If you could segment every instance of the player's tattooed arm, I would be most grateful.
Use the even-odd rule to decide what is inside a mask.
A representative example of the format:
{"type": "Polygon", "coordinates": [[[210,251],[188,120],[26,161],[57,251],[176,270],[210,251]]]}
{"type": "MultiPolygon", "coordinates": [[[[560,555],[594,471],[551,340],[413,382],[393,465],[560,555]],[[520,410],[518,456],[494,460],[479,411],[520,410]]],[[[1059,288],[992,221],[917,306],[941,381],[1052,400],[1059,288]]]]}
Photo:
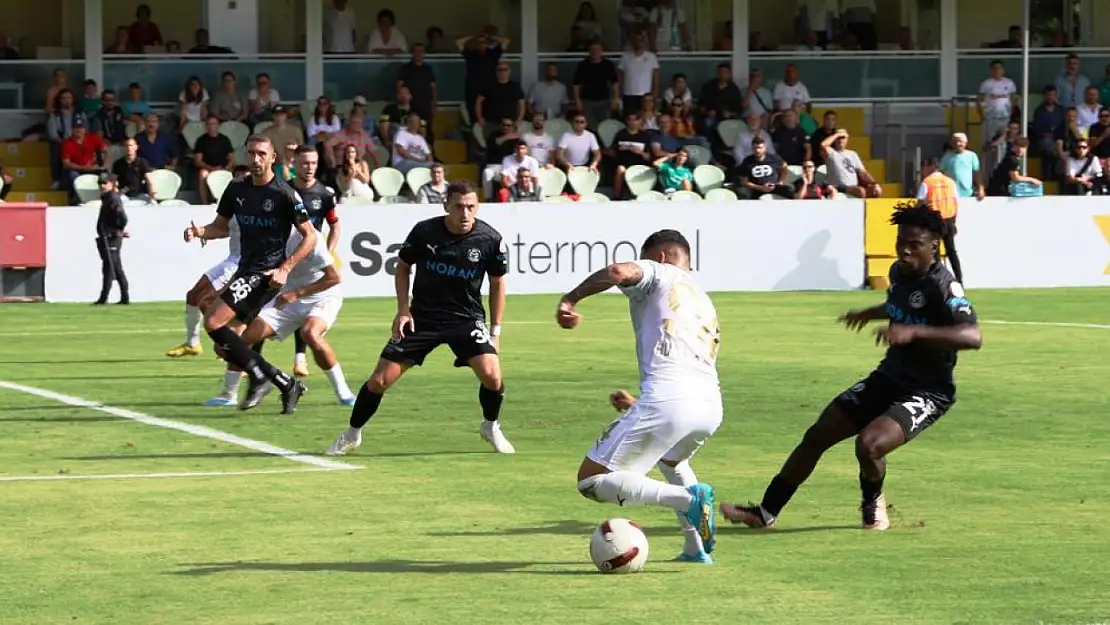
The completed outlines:
{"type": "Polygon", "coordinates": [[[639,264],[633,262],[613,263],[607,267],[596,272],[587,278],[574,289],[563,296],[563,300],[573,304],[593,295],[604,292],[615,286],[630,287],[640,283],[644,277],[644,272],[639,264]]]}

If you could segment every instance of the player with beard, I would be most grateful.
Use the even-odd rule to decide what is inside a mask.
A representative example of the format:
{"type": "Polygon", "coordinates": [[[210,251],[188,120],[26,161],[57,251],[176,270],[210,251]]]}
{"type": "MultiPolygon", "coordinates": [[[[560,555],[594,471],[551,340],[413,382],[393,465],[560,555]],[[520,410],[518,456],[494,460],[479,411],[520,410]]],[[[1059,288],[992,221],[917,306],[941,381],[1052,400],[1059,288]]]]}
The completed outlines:
{"type": "Polygon", "coordinates": [[[299,196],[289,185],[276,177],[273,170],[276,155],[273,143],[267,138],[255,135],[247,143],[247,157],[250,174],[249,179],[232,182],[222,194],[214,221],[203,228],[192,224],[183,232],[186,243],[198,238],[202,242],[229,236],[229,220],[236,219],[240,230],[241,255],[237,271],[219,297],[210,299],[204,307],[204,326],[221,357],[250,376],[250,389],[240,405],[241,410],[256,406],[270,388],[268,381],[277,386],[282,394],[283,414],[292,414],[306,388],[295,379],[276,368],[251,349],[230,326],[234,320],[249,325],[262,307],[273,298],[285,284],[291,270],[311,252],[316,243],[317,233],[299,196]],[[294,227],[303,238],[292,254],[287,254],[286,245],[294,227]]]}
{"type": "Polygon", "coordinates": [[[957,400],[953,376],[958,351],[981,348],[982,339],[976,316],[960,284],[939,260],[936,252],[946,230],[941,217],[922,202],[898,205],[891,222],[898,227],[896,247],[900,258],[890,267],[890,286],[885,303],[866,309],[849,311],[840,320],[849,329],[859,331],[871,321],[889,321],[887,326],[876,330],[876,344],[885,343],[890,347],[876,370],[835,398],[808,430],[766,490],[760,505],[721,504],[721,512],[727,519],[754,527],[771,527],[796,490],[808,479],[824,452],[840,442],[854,436],[862,499],[862,528],[882,532],[890,527],[883,490],[887,456],[914,438],[944,415],[957,400]]]}

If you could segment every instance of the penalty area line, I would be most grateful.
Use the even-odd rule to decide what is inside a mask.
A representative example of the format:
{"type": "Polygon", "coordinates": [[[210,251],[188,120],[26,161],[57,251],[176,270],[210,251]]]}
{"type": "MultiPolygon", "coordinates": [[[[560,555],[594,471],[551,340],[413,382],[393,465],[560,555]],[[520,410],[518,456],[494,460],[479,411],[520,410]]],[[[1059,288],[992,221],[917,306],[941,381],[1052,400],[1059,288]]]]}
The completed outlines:
{"type": "Polygon", "coordinates": [[[351,470],[363,468],[359,466],[300,453],[264,442],[246,438],[211,428],[157,417],[142,413],[99,403],[38,388],[1,380],[0,387],[48,399],[71,406],[91,409],[122,418],[149,425],[178,431],[204,438],[211,439],[304,464],[327,470],[351,470]]]}
{"type": "Polygon", "coordinates": [[[331,472],[336,469],[322,468],[309,468],[259,470],[195,472],[128,474],[72,475],[65,474],[53,475],[12,476],[0,476],[0,482],[27,482],[77,480],[114,480],[137,479],[155,479],[244,476],[331,472]]]}
{"type": "Polygon", "coordinates": [[[981,320],[980,323],[999,325],[1030,326],[1072,328],[1110,330],[1110,325],[1104,324],[1075,323],[1063,322],[1044,322],[1022,321],[988,320],[981,320]]]}

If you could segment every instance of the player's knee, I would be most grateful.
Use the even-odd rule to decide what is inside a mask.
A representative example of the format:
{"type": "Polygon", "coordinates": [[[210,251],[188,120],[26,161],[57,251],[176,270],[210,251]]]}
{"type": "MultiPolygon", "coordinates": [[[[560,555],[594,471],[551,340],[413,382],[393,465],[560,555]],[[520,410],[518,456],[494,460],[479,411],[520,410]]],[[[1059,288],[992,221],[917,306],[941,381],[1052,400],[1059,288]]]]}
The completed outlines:
{"type": "Polygon", "coordinates": [[[592,475],[584,478],[580,478],[577,483],[577,489],[582,496],[593,501],[600,501],[597,496],[597,488],[600,477],[596,475],[592,475]]]}
{"type": "Polygon", "coordinates": [[[396,381],[396,376],[390,375],[388,371],[374,371],[366,382],[367,387],[372,393],[381,394],[387,391],[396,381]]]}
{"type": "Polygon", "coordinates": [[[864,433],[857,437],[856,442],[855,451],[858,460],[877,460],[885,456],[886,452],[885,447],[880,436],[864,433]]]}

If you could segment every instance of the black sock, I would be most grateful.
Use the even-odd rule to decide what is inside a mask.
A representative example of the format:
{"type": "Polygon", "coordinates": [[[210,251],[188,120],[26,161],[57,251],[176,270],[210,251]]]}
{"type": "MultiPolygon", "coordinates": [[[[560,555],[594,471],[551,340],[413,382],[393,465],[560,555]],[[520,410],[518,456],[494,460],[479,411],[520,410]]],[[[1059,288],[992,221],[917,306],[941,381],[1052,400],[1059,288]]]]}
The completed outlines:
{"type": "Polygon", "coordinates": [[[767,513],[775,517],[779,516],[781,511],[794,495],[798,486],[789,483],[777,474],[771,481],[766,490],[762,501],[761,506],[767,513]]]}
{"type": "Polygon", "coordinates": [[[295,345],[295,354],[300,355],[305,355],[307,347],[306,343],[302,337],[300,330],[299,329],[294,333],[295,345]]]}
{"type": "Polygon", "coordinates": [[[363,384],[360,389],[351,413],[349,424],[352,428],[360,428],[366,425],[366,424],[377,411],[383,398],[383,394],[371,391],[367,384],[363,384]]]}
{"type": "Polygon", "coordinates": [[[874,502],[882,492],[885,476],[881,477],[876,481],[867,480],[861,471],[859,475],[859,479],[863,502],[874,502]]]}
{"type": "Polygon", "coordinates": [[[222,346],[225,353],[225,361],[248,373],[256,383],[268,379],[283,391],[287,391],[293,384],[293,379],[266,361],[246,344],[239,335],[225,326],[208,332],[208,334],[215,344],[222,346]]]}
{"type": "Polygon", "coordinates": [[[256,354],[261,355],[263,351],[265,344],[265,340],[261,340],[252,345],[251,348],[256,354]]]}
{"type": "Polygon", "coordinates": [[[504,395],[504,384],[496,391],[490,390],[485,387],[480,385],[478,396],[485,421],[498,421],[504,395]]]}

